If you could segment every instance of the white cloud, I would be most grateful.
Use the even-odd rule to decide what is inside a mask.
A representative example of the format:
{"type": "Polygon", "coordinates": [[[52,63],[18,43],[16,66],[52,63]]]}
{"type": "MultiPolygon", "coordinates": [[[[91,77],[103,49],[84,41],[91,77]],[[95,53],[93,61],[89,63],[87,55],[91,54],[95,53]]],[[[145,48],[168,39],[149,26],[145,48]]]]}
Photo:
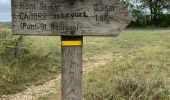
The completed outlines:
{"type": "Polygon", "coordinates": [[[0,3],[10,3],[10,0],[1,0],[0,3]]]}
{"type": "Polygon", "coordinates": [[[11,21],[11,0],[0,0],[0,21],[11,21]]]}

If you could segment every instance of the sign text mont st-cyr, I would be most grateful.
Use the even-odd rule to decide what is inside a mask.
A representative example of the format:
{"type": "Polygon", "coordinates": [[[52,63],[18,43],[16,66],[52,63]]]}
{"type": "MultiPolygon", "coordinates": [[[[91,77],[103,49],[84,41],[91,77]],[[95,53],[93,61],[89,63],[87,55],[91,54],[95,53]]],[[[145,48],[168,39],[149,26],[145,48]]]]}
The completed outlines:
{"type": "Polygon", "coordinates": [[[88,36],[103,35],[107,36],[108,35],[115,36],[119,34],[130,22],[131,18],[128,14],[128,10],[122,6],[122,3],[118,0],[69,0],[56,0],[12,0],[12,10],[13,30],[13,34],[26,35],[59,35],[57,36],[64,35],[68,35],[88,36]]]}

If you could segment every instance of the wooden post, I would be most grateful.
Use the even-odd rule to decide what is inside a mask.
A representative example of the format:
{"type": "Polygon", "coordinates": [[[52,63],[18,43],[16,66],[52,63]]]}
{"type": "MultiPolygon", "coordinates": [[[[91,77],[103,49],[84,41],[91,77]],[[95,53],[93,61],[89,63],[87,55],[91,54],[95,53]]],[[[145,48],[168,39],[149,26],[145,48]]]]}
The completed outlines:
{"type": "Polygon", "coordinates": [[[61,96],[61,100],[82,100],[82,52],[83,36],[62,36],[61,39],[61,50],[62,54],[61,63],[61,92],[62,90],[61,96]]]}

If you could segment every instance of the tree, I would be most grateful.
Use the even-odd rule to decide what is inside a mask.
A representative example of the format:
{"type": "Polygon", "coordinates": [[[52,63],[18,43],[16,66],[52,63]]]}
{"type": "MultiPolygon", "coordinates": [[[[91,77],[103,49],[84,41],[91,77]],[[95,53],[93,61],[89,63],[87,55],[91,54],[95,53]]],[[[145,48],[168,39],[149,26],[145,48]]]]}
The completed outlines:
{"type": "Polygon", "coordinates": [[[130,13],[133,17],[133,21],[131,22],[130,26],[139,26],[147,24],[148,21],[147,21],[145,13],[142,8],[141,5],[140,1],[138,0],[122,0],[123,4],[126,6],[127,6],[128,9],[130,13]]]}
{"type": "Polygon", "coordinates": [[[158,23],[157,24],[157,19],[159,19],[160,15],[164,12],[162,11],[169,10],[170,6],[170,0],[139,0],[141,3],[141,7],[142,5],[143,9],[149,9],[150,11],[150,19],[151,23],[157,25],[158,23]]]}
{"type": "Polygon", "coordinates": [[[125,6],[127,6],[131,15],[133,16],[133,20],[131,24],[131,26],[141,26],[141,25],[143,26],[153,24],[157,26],[170,26],[169,22],[167,22],[170,18],[169,13],[170,15],[170,0],[121,0],[125,6]]]}

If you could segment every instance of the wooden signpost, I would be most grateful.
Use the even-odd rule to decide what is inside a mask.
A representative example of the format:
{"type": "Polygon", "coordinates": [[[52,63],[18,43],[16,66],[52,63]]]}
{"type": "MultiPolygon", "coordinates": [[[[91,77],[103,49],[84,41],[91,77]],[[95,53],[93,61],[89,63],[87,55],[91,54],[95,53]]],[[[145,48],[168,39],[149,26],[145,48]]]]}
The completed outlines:
{"type": "Polygon", "coordinates": [[[128,11],[122,4],[119,0],[12,0],[12,33],[15,35],[30,35],[45,36],[43,35],[50,36],[61,36],[61,48],[62,52],[61,65],[61,77],[62,89],[61,100],[82,100],[82,52],[83,36],[116,36],[132,21],[132,17],[128,15],[128,11]]]}

